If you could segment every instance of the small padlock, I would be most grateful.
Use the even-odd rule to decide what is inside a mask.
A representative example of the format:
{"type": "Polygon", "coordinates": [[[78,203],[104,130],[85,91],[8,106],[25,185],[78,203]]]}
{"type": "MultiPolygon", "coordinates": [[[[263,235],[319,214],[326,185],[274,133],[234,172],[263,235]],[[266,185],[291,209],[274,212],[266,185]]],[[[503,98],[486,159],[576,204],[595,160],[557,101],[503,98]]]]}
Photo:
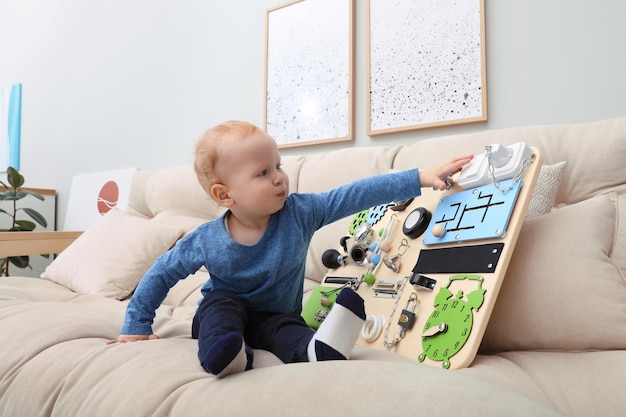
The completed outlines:
{"type": "Polygon", "coordinates": [[[401,332],[403,336],[405,331],[410,329],[414,326],[416,316],[415,311],[417,304],[419,301],[416,293],[412,293],[407,302],[404,309],[402,311],[398,321],[398,325],[402,328],[401,332]]]}

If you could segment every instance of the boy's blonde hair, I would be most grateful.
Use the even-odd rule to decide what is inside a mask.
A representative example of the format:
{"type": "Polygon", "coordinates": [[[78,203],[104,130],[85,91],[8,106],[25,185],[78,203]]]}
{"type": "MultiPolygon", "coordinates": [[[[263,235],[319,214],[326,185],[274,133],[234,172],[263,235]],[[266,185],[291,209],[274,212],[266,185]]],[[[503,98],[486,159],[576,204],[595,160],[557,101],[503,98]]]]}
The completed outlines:
{"type": "Polygon", "coordinates": [[[194,169],[199,182],[205,191],[210,195],[212,186],[220,181],[216,172],[216,165],[220,155],[220,151],[226,143],[242,139],[255,133],[262,132],[260,128],[250,123],[242,121],[228,121],[206,130],[196,143],[194,159],[194,169]]]}

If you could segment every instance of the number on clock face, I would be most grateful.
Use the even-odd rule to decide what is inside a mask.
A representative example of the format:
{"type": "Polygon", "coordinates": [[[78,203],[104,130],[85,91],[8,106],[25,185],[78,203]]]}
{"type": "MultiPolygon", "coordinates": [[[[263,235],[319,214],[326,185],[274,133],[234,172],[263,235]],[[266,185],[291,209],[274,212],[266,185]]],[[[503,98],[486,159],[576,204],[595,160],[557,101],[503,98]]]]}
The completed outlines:
{"type": "Polygon", "coordinates": [[[424,327],[424,332],[434,325],[438,326],[441,323],[445,323],[448,327],[446,331],[430,338],[424,348],[428,356],[435,360],[440,360],[451,356],[462,348],[471,330],[473,318],[470,310],[462,300],[453,300],[443,304],[440,310],[435,310],[424,327]],[[459,314],[462,320],[457,320],[457,314],[459,314]]]}
{"type": "Polygon", "coordinates": [[[485,290],[481,289],[483,277],[475,275],[452,276],[447,286],[440,289],[435,298],[435,309],[428,318],[423,330],[422,345],[423,351],[417,359],[422,362],[427,357],[436,361],[442,361],[442,366],[447,369],[450,365],[449,359],[461,350],[470,336],[473,322],[473,310],[478,311],[483,302],[485,290]],[[479,281],[479,288],[468,294],[467,301],[463,299],[463,291],[459,290],[452,299],[452,293],[448,288],[452,282],[461,279],[467,279],[479,281]]]}

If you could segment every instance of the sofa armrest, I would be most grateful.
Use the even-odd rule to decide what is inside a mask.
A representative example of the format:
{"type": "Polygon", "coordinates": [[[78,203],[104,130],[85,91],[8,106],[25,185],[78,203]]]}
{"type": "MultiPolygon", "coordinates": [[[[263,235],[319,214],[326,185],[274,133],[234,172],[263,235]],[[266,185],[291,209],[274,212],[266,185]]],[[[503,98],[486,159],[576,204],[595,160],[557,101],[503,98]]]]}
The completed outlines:
{"type": "Polygon", "coordinates": [[[61,252],[66,248],[77,238],[83,233],[79,231],[42,231],[40,232],[4,232],[0,233],[0,258],[12,256],[17,256],[43,254],[56,254],[61,252]]]}

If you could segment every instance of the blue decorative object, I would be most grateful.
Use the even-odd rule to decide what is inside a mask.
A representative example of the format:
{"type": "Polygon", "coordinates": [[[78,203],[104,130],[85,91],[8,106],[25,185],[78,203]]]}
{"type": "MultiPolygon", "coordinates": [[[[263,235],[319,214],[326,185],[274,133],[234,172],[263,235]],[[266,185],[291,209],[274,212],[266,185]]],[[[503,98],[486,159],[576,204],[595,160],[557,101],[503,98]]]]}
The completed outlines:
{"type": "MultiPolygon", "coordinates": [[[[507,227],[523,181],[519,181],[508,191],[504,194],[492,184],[487,185],[444,196],[439,203],[434,213],[424,238],[424,244],[428,245],[457,242],[462,242],[493,238],[501,238],[505,236],[507,227]],[[433,233],[433,228],[443,226],[443,232],[433,233]]],[[[510,185],[511,180],[499,182],[501,187],[505,188],[510,185]]]]}
{"type": "Polygon", "coordinates": [[[0,170],[5,171],[9,166],[19,170],[20,168],[20,149],[21,127],[21,110],[22,84],[15,84],[8,88],[0,88],[0,170]]]}

